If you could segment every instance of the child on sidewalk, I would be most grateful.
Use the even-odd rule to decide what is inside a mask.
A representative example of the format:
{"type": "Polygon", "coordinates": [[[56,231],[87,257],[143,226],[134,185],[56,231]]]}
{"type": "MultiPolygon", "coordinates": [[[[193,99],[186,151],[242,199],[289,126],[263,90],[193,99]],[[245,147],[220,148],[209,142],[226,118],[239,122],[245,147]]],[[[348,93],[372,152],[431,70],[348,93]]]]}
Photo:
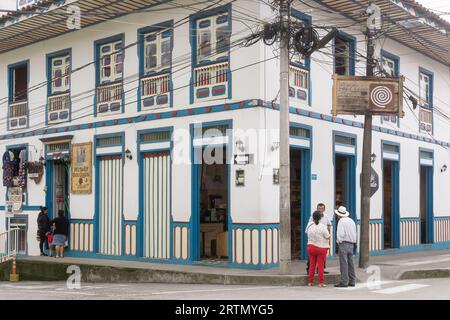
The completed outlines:
{"type": "Polygon", "coordinates": [[[53,244],[52,246],[53,238],[53,232],[51,231],[49,232],[47,232],[46,235],[48,243],[49,249],[49,257],[52,257],[52,252],[53,244]]]}

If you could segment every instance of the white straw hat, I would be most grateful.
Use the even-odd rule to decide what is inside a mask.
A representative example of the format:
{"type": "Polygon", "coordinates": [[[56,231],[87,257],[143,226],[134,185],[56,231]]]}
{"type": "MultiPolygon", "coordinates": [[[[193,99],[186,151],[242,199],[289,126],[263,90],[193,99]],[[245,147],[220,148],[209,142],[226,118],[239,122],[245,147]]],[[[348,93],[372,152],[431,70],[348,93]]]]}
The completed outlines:
{"type": "Polygon", "coordinates": [[[346,208],[347,207],[341,206],[336,210],[335,211],[336,215],[340,216],[341,217],[348,217],[350,215],[348,211],[347,212],[346,208]]]}

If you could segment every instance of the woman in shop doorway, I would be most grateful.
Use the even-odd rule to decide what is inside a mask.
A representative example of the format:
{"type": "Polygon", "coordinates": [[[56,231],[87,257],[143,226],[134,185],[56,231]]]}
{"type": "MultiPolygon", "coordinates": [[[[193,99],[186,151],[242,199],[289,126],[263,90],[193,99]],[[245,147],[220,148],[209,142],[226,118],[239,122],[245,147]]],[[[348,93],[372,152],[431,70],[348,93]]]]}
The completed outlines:
{"type": "Polygon", "coordinates": [[[53,240],[52,244],[54,245],[56,254],[55,258],[64,258],[64,249],[67,238],[68,233],[69,223],[68,219],[64,215],[64,211],[59,209],[58,213],[58,217],[54,219],[50,222],[51,225],[55,225],[53,240]]]}
{"type": "Polygon", "coordinates": [[[50,231],[50,223],[48,215],[48,211],[47,207],[42,206],[41,205],[39,214],[37,219],[38,229],[39,246],[40,250],[40,255],[43,256],[47,256],[47,255],[44,251],[44,244],[46,244],[47,249],[48,247],[47,238],[46,234],[50,231]]]}
{"type": "Polygon", "coordinates": [[[320,287],[325,287],[324,278],[324,267],[327,253],[329,249],[329,244],[330,234],[326,226],[320,222],[322,215],[320,211],[315,211],[313,214],[313,221],[309,223],[306,229],[306,233],[308,237],[308,243],[307,248],[310,264],[308,280],[308,286],[313,286],[314,275],[317,266],[318,274],[318,283],[320,287]]]}

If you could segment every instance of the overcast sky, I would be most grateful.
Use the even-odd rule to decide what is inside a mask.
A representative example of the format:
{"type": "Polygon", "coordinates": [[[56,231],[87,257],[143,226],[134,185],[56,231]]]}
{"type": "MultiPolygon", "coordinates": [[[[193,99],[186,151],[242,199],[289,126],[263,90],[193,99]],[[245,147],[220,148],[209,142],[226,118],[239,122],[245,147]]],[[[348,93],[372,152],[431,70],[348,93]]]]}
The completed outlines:
{"type": "MultiPolygon", "coordinates": [[[[450,22],[450,14],[444,15],[444,13],[450,13],[450,0],[415,0],[417,1],[423,5],[433,10],[442,17],[446,19],[450,22]]],[[[0,9],[15,9],[16,7],[16,0],[0,0],[0,9]]]]}

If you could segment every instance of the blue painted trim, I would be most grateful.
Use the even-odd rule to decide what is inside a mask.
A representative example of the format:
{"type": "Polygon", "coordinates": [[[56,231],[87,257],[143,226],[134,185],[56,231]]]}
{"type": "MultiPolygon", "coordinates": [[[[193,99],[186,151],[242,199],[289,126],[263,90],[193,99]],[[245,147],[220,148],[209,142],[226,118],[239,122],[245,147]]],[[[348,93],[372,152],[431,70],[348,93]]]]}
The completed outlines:
{"type": "Polygon", "coordinates": [[[26,129],[30,128],[29,121],[30,106],[29,103],[29,95],[30,73],[30,60],[28,59],[16,63],[10,64],[7,66],[8,74],[8,100],[7,123],[7,131],[11,130],[10,126],[9,115],[9,105],[13,103],[14,99],[13,94],[14,94],[13,73],[15,68],[21,66],[26,65],[27,69],[27,100],[26,98],[27,106],[27,124],[25,128],[26,129]]]}
{"type": "Polygon", "coordinates": [[[137,42],[138,40],[138,49],[139,71],[140,79],[139,77],[138,96],[138,112],[142,112],[142,100],[141,95],[142,91],[141,86],[141,79],[152,75],[156,75],[170,73],[170,100],[169,107],[173,107],[173,92],[172,69],[173,61],[174,35],[173,24],[174,26],[174,19],[142,28],[138,29],[137,42]],[[170,63],[170,67],[166,70],[156,73],[145,73],[144,69],[145,59],[145,50],[144,41],[147,34],[156,32],[165,29],[170,29],[171,56],[170,63]]]}
{"type": "MultiPolygon", "coordinates": [[[[334,168],[333,172],[334,180],[333,190],[334,194],[334,205],[336,202],[336,194],[335,185],[336,179],[335,168],[336,156],[341,156],[347,158],[347,176],[346,181],[347,179],[346,193],[348,198],[345,204],[348,212],[350,212],[350,216],[355,222],[357,217],[356,210],[356,171],[358,151],[357,146],[357,135],[335,130],[334,129],[332,133],[333,141],[333,160],[332,158],[334,168]],[[340,153],[336,151],[336,145],[341,145],[338,143],[336,143],[336,136],[341,136],[349,138],[354,139],[354,154],[348,154],[340,153]]],[[[336,243],[335,241],[332,243],[336,243]]]]}
{"type": "MultiPolygon", "coordinates": [[[[299,62],[294,61],[290,63],[298,67],[306,69],[308,72],[308,106],[312,106],[312,85],[311,64],[311,59],[308,55],[308,57],[305,57],[305,65],[304,65],[299,62]]],[[[297,19],[303,21],[309,27],[312,23],[312,16],[306,14],[296,9],[292,8],[291,9],[291,16],[297,19]]]]}
{"type": "Polygon", "coordinates": [[[97,90],[100,85],[107,84],[105,83],[100,83],[100,46],[104,45],[111,42],[122,41],[122,47],[121,51],[123,56],[122,58],[123,64],[122,71],[122,75],[121,79],[115,82],[122,82],[122,103],[121,110],[124,114],[124,110],[125,104],[124,106],[125,97],[123,89],[123,81],[125,66],[125,55],[126,51],[125,46],[126,48],[125,41],[125,33],[121,33],[116,35],[94,41],[94,45],[95,77],[95,87],[96,85],[94,96],[94,102],[93,104],[94,108],[93,113],[94,117],[97,117],[97,90]]]}
{"type": "MultiPolygon", "coordinates": [[[[228,17],[229,34],[231,39],[232,29],[232,6],[231,2],[225,5],[207,10],[201,11],[191,15],[189,17],[190,34],[189,39],[191,46],[191,66],[190,93],[190,104],[194,104],[194,82],[195,76],[194,72],[195,68],[201,65],[205,65],[202,63],[198,63],[197,58],[197,28],[196,26],[197,20],[216,15],[224,13],[227,13],[228,17]]],[[[232,74],[229,63],[227,72],[228,82],[228,99],[231,99],[232,95],[232,74]]],[[[231,48],[228,44],[228,57],[222,58],[220,60],[215,61],[215,63],[221,62],[229,60],[230,56],[231,48]]]]}
{"type": "MultiPolygon", "coordinates": [[[[168,151],[170,155],[170,165],[172,168],[173,153],[172,155],[173,145],[172,137],[173,131],[173,127],[161,127],[163,128],[146,129],[137,131],[137,137],[138,162],[139,166],[138,170],[139,174],[138,184],[139,188],[139,195],[138,206],[139,210],[138,214],[137,223],[136,255],[139,257],[144,257],[144,202],[143,198],[144,186],[144,181],[143,154],[147,153],[163,151],[168,151]],[[141,151],[141,144],[149,144],[140,142],[141,135],[152,132],[166,132],[170,131],[170,147],[162,149],[145,151],[141,151]]],[[[169,211],[170,219],[170,227],[169,259],[173,259],[173,229],[174,227],[173,222],[172,201],[173,179],[173,171],[171,167],[170,172],[170,189],[169,193],[170,201],[169,199],[170,207],[169,211]]]]}
{"type": "MultiPolygon", "coordinates": [[[[430,81],[429,86],[429,88],[430,92],[428,93],[430,98],[429,107],[424,109],[430,110],[432,113],[432,130],[431,135],[434,135],[434,73],[424,68],[419,66],[419,70],[418,74],[419,80],[419,86],[420,84],[420,74],[424,74],[428,76],[430,81]]],[[[421,130],[420,125],[420,120],[419,123],[419,132],[423,132],[425,130],[421,130]]],[[[420,109],[423,106],[419,106],[420,109]]]]}
{"type": "MultiPolygon", "coordinates": [[[[426,218],[426,244],[434,243],[434,185],[434,167],[435,163],[434,150],[425,148],[419,147],[418,172],[420,180],[421,175],[421,171],[422,167],[425,168],[426,176],[425,178],[426,182],[425,190],[426,188],[426,211],[427,209],[426,218]],[[431,152],[433,161],[432,166],[427,166],[421,165],[420,161],[421,159],[420,155],[422,151],[431,152]]],[[[421,224],[421,216],[419,212],[419,241],[421,242],[422,237],[421,233],[422,229],[421,224]]],[[[419,187],[419,198],[420,196],[420,185],[419,187]]]]}
{"type": "MultiPolygon", "coordinates": [[[[202,153],[203,146],[194,147],[193,142],[195,138],[195,128],[200,127],[210,127],[220,125],[225,125],[228,127],[226,133],[228,140],[226,144],[222,145],[225,149],[227,160],[228,188],[227,207],[228,231],[233,223],[230,211],[230,202],[231,188],[230,184],[231,176],[231,171],[232,143],[233,136],[232,132],[233,128],[231,119],[227,120],[209,122],[190,124],[191,154],[191,205],[190,232],[190,236],[189,261],[195,261],[200,259],[200,187],[200,183],[199,179],[201,167],[201,162],[199,163],[197,156],[198,152],[202,153]]],[[[232,237],[231,232],[228,232],[228,263],[232,263],[232,237]]]]}
{"type": "Polygon", "coordinates": [[[173,130],[173,126],[169,126],[171,127],[163,127],[150,129],[138,130],[137,133],[137,142],[139,146],[138,146],[139,148],[141,144],[148,144],[164,142],[173,141],[173,136],[172,138],[173,130]],[[170,132],[170,138],[167,140],[161,140],[147,141],[141,142],[140,140],[141,136],[149,133],[153,133],[156,132],[170,132]]]}
{"type": "MultiPolygon", "coordinates": [[[[51,60],[55,58],[64,56],[69,55],[70,59],[70,73],[72,72],[72,66],[73,62],[72,55],[72,48],[65,49],[50,53],[46,55],[46,64],[47,86],[47,95],[45,111],[45,125],[48,126],[48,98],[53,94],[51,93],[53,84],[52,77],[52,67],[51,60]]],[[[70,75],[70,87],[68,91],[69,93],[69,114],[68,118],[65,122],[71,122],[72,118],[71,116],[72,114],[71,91],[72,84],[71,77],[72,79],[71,73],[70,75]]],[[[67,91],[65,92],[62,91],[55,94],[56,95],[67,93],[67,91]]]]}
{"type": "MultiPolygon", "coordinates": [[[[391,244],[393,248],[399,248],[400,246],[400,202],[400,175],[401,153],[401,144],[394,142],[381,139],[381,169],[384,176],[384,162],[388,161],[392,163],[391,172],[391,179],[392,177],[391,186],[391,193],[390,195],[392,200],[391,207],[391,244]],[[398,160],[384,159],[383,154],[388,151],[384,151],[384,145],[389,145],[398,147],[398,153],[390,152],[399,156],[398,160]]],[[[383,233],[382,244],[384,249],[384,226],[383,229],[383,233]]],[[[384,219],[384,206],[383,204],[382,209],[383,221],[384,219]]],[[[384,199],[384,185],[382,191],[382,199],[384,199]]]]}
{"type": "MultiPolygon", "coordinates": [[[[381,52],[381,56],[382,60],[384,57],[386,58],[394,61],[394,75],[395,77],[399,77],[400,75],[400,57],[391,53],[387,51],[382,49],[381,52]]],[[[397,115],[396,117],[397,121],[396,122],[397,127],[399,128],[400,126],[400,119],[397,115]]],[[[383,116],[380,116],[381,122],[383,125],[384,121],[383,116]]]]}
{"type": "MultiPolygon", "coordinates": [[[[82,130],[94,129],[120,125],[130,125],[130,123],[137,123],[164,119],[184,117],[221,112],[260,107],[272,110],[279,110],[279,105],[271,102],[267,102],[257,99],[252,99],[238,102],[183,109],[175,111],[168,111],[156,113],[153,112],[135,116],[117,119],[103,120],[95,122],[44,129],[38,129],[22,133],[0,135],[0,140],[8,140],[36,136],[42,136],[59,133],[64,133],[82,130]]],[[[294,107],[290,107],[290,113],[305,117],[362,129],[363,123],[344,119],[325,114],[305,110],[294,107]]],[[[442,141],[410,133],[406,133],[398,130],[393,130],[377,126],[373,126],[373,131],[417,141],[420,141],[445,147],[450,147],[450,142],[442,141]]]]}
{"type": "MultiPolygon", "coordinates": [[[[100,197],[99,190],[100,192],[100,173],[99,169],[100,165],[100,158],[103,156],[114,155],[112,154],[105,154],[97,155],[97,143],[98,139],[111,137],[122,136],[122,153],[121,151],[122,159],[122,197],[123,199],[124,181],[123,172],[123,168],[125,160],[124,154],[125,150],[125,132],[116,132],[118,133],[106,134],[94,135],[94,157],[95,179],[95,188],[94,192],[95,202],[94,225],[93,235],[94,239],[93,244],[93,248],[95,253],[99,253],[100,232],[99,234],[100,218],[100,205],[99,201],[100,197]]],[[[124,231],[124,228],[122,228],[122,242],[121,255],[124,255],[124,239],[123,235],[124,231]]],[[[124,217],[123,206],[121,214],[122,220],[122,227],[123,225],[124,217]]],[[[118,153],[114,154],[117,155],[118,153]]]]}

